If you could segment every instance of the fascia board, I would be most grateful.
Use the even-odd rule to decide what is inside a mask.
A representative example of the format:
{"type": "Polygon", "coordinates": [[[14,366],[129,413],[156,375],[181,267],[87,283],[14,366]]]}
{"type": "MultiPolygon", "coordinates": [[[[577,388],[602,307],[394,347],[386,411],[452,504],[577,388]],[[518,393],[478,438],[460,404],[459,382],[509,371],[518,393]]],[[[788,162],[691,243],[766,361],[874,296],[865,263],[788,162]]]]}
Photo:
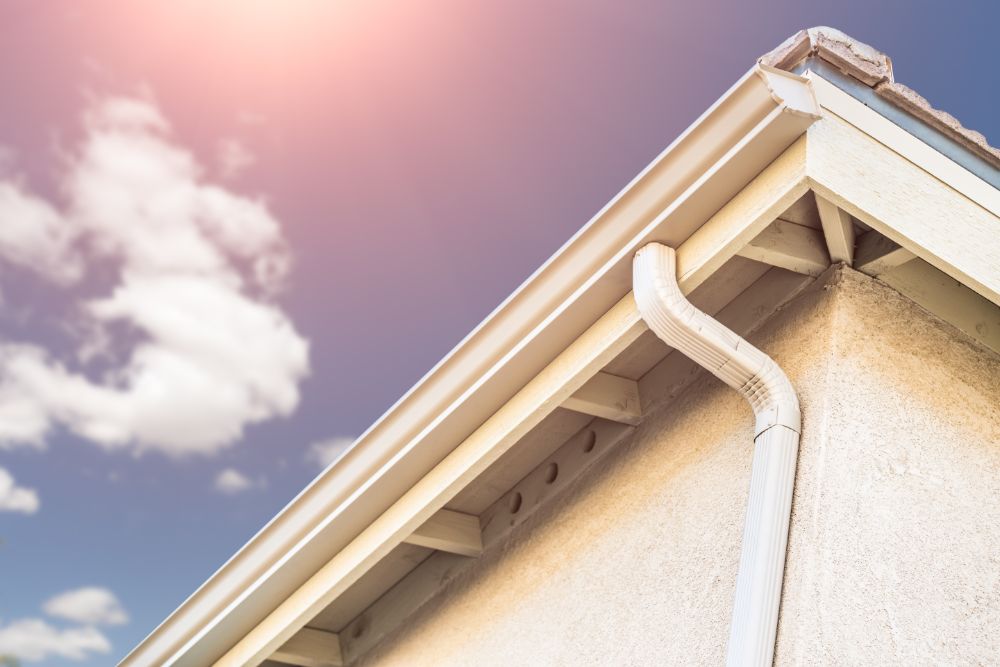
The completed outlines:
{"type": "Polygon", "coordinates": [[[595,321],[629,291],[631,254],[649,239],[678,245],[798,138],[820,115],[808,79],[759,65],[745,75],[367,431],[122,661],[122,665],[202,665],[212,663],[409,489],[595,321]]]}
{"type": "MultiPolygon", "coordinates": [[[[885,146],[923,169],[993,214],[1000,216],[1000,190],[994,182],[1000,183],[1000,171],[987,165],[974,172],[967,167],[968,160],[956,160],[962,151],[968,159],[976,157],[964,149],[954,148],[945,153],[913,132],[919,121],[911,121],[908,128],[894,121],[818,73],[810,70],[803,74],[812,81],[818,105],[844,120],[885,146]],[[988,167],[991,180],[986,180],[978,174],[987,172],[988,167]]],[[[871,92],[865,85],[859,87],[871,92]]]]}
{"type": "Polygon", "coordinates": [[[968,170],[814,73],[809,74],[825,112],[823,120],[809,128],[806,170],[809,186],[820,196],[992,302],[1000,306],[1000,277],[995,269],[1000,263],[1000,191],[968,170]]]}
{"type": "MultiPolygon", "coordinates": [[[[984,181],[994,188],[1000,188],[1000,169],[947,134],[916,117],[887,99],[870,86],[843,72],[820,58],[810,57],[791,70],[815,80],[819,79],[825,84],[824,88],[834,88],[843,94],[840,99],[850,98],[884,120],[898,127],[916,141],[948,158],[969,173],[984,181]]],[[[816,95],[822,107],[827,100],[837,104],[837,98],[817,86],[816,95]]]]}
{"type": "MultiPolygon", "coordinates": [[[[255,665],[262,661],[373,566],[396,545],[403,541],[436,511],[441,509],[481,472],[500,457],[546,415],[559,406],[639,335],[641,322],[630,292],[566,347],[507,402],[345,547],[289,596],[280,601],[274,610],[215,664],[219,667],[255,665]]],[[[806,192],[805,163],[806,137],[799,138],[694,233],[677,250],[678,268],[681,291],[688,295],[711,271],[707,268],[728,258],[806,192]]],[[[781,291],[787,295],[788,284],[781,291]]]]}

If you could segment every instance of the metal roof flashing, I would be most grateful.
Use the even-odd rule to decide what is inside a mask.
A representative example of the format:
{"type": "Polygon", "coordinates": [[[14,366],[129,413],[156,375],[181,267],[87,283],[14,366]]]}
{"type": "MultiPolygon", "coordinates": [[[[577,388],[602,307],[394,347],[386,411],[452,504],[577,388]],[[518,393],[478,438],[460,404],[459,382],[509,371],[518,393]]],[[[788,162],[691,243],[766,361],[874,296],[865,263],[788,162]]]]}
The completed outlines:
{"type": "Polygon", "coordinates": [[[963,126],[951,115],[932,107],[928,101],[908,87],[895,81],[891,60],[886,54],[835,29],[821,26],[800,31],[759,59],[759,63],[780,70],[803,74],[811,70],[993,186],[1000,188],[1000,150],[989,145],[984,135],[963,126]]]}
{"type": "Polygon", "coordinates": [[[979,151],[972,151],[967,144],[955,139],[952,133],[943,131],[912,114],[872,88],[847,75],[821,58],[813,56],[804,60],[791,71],[800,74],[812,71],[842,90],[906,131],[918,138],[942,154],[996,188],[1000,188],[1000,168],[995,160],[986,159],[979,151]]]}

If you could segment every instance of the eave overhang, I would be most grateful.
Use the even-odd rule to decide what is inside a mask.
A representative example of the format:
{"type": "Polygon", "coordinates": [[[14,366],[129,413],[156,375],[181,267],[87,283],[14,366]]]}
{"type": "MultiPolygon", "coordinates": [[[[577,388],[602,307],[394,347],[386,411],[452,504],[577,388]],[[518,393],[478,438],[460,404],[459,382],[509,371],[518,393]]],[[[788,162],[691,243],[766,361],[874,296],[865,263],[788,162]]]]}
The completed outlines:
{"type": "Polygon", "coordinates": [[[565,348],[629,291],[632,252],[652,239],[677,246],[798,138],[820,115],[807,79],[760,64],[747,73],[369,429],[343,455],[312,482],[122,661],[122,665],[204,665],[213,663],[272,610],[276,601],[286,598],[449,453],[565,348]]]}
{"type": "MultiPolygon", "coordinates": [[[[920,275],[946,276],[960,284],[965,328],[973,337],[1000,300],[1000,234],[1000,191],[959,162],[864,104],[862,97],[808,69],[802,77],[759,64],[738,82],[360,438],[344,456],[329,467],[125,659],[122,665],[256,664],[269,656],[369,563],[443,506],[442,497],[462,477],[456,472],[436,490],[427,491],[428,480],[442,479],[461,448],[469,475],[477,463],[465,451],[500,414],[527,421],[556,406],[615,352],[641,334],[642,326],[630,297],[632,255],[651,240],[676,248],[681,291],[689,294],[738,253],[765,262],[775,253],[773,248],[745,251],[782,212],[810,190],[815,191],[823,221],[818,264],[829,265],[838,233],[847,255],[834,261],[854,261],[854,233],[861,229],[898,249],[858,260],[856,267],[873,275],[891,254],[902,262],[917,257],[920,275]],[[409,512],[397,511],[407,498],[420,498],[409,512]],[[539,381],[566,385],[539,393],[539,381]],[[950,215],[947,229],[940,220],[942,213],[950,215]]],[[[910,294],[934,312],[935,301],[955,301],[947,296],[910,294]]],[[[999,349],[1000,335],[995,327],[977,339],[999,349]]]]}

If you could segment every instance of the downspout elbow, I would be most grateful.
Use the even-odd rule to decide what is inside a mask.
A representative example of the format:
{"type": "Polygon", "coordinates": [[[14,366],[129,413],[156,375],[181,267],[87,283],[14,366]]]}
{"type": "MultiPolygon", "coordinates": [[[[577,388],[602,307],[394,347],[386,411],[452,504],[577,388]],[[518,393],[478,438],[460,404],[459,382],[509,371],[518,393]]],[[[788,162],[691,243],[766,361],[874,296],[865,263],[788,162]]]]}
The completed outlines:
{"type": "Polygon", "coordinates": [[[651,242],[636,254],[633,266],[633,293],[639,312],[652,331],[663,341],[700,365],[743,395],[752,407],[756,419],[751,480],[732,618],[727,661],[729,667],[765,667],[772,664],[775,644],[801,421],[799,405],[795,390],[785,374],[771,358],[689,302],[681,291],[677,280],[675,251],[670,247],[651,242]]]}
{"type": "Polygon", "coordinates": [[[639,312],[652,331],[666,343],[694,361],[743,395],[750,404],[756,417],[755,438],[772,426],[781,425],[799,433],[801,420],[798,400],[794,388],[784,373],[771,358],[689,302],[681,291],[677,280],[675,251],[671,247],[651,242],[635,255],[633,278],[634,296],[639,312]]]}

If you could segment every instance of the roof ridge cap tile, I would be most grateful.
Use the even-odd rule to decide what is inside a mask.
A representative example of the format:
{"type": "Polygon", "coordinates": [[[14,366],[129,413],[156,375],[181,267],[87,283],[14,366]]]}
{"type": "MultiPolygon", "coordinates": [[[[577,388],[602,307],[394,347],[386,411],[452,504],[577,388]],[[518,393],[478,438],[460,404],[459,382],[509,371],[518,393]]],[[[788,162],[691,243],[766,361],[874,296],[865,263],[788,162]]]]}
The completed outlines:
{"type": "Polygon", "coordinates": [[[875,88],[877,94],[938,130],[950,136],[960,144],[986,160],[996,167],[1000,167],[1000,149],[990,145],[982,133],[965,127],[950,113],[935,108],[921,95],[916,91],[903,84],[895,82],[884,82],[875,88]]]}
{"type": "Polygon", "coordinates": [[[762,64],[790,71],[809,57],[818,57],[834,66],[844,73],[874,89],[879,96],[949,137],[996,168],[1000,168],[1000,150],[990,145],[982,133],[964,127],[952,114],[935,108],[922,96],[912,89],[894,81],[891,59],[884,53],[833,28],[818,26],[797,32],[758,60],[762,64]]]}
{"type": "Polygon", "coordinates": [[[786,70],[791,70],[803,60],[815,55],[832,64],[845,73],[872,87],[886,81],[893,81],[891,60],[887,56],[871,46],[855,40],[841,31],[827,27],[815,27],[808,29],[800,30],[770,52],[758,59],[760,63],[786,70]]]}

